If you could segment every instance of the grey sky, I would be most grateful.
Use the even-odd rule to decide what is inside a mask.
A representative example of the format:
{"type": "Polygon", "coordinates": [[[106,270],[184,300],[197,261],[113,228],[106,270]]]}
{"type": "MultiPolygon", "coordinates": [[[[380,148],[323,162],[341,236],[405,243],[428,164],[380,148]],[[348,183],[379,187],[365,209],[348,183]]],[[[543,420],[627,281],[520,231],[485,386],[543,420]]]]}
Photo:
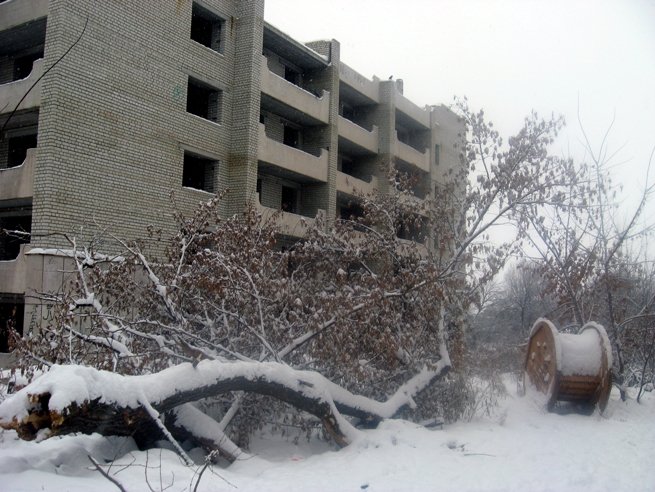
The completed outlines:
{"type": "Polygon", "coordinates": [[[374,74],[386,80],[390,75],[405,80],[405,94],[418,104],[451,103],[454,95],[467,95],[473,107],[482,108],[504,134],[515,131],[532,108],[545,115],[552,113],[565,115],[567,127],[554,151],[582,159],[581,136],[577,121],[578,97],[584,125],[592,141],[598,145],[615,112],[616,119],[609,143],[612,150],[622,149],[616,159],[615,178],[624,183],[629,194],[643,186],[646,163],[655,142],[655,0],[283,0],[266,0],[266,19],[300,41],[334,38],[341,41],[341,59],[367,77],[374,74]]]}

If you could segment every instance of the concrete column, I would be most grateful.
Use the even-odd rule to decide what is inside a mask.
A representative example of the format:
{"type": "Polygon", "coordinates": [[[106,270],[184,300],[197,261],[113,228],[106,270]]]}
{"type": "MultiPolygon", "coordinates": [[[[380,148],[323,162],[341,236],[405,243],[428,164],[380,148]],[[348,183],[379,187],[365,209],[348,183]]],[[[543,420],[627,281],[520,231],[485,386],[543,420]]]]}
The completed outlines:
{"type": "Polygon", "coordinates": [[[258,139],[260,106],[261,95],[260,80],[262,57],[264,0],[242,0],[237,3],[237,14],[234,19],[235,52],[234,81],[232,100],[232,130],[230,147],[224,179],[229,185],[229,192],[227,198],[227,213],[233,214],[242,212],[247,203],[253,200],[256,192],[258,139]]]}
{"type": "Polygon", "coordinates": [[[379,167],[378,175],[381,192],[389,192],[388,174],[390,170],[394,168],[394,163],[393,148],[395,137],[395,103],[396,83],[392,80],[381,81],[379,85],[380,89],[379,99],[380,103],[376,109],[375,120],[378,126],[379,136],[379,167]]]}
{"type": "Polygon", "coordinates": [[[309,207],[321,208],[327,212],[327,224],[331,223],[335,219],[336,207],[336,177],[338,162],[338,129],[339,91],[340,43],[334,39],[330,41],[319,41],[307,43],[307,46],[322,55],[327,57],[330,63],[328,67],[310,74],[306,83],[308,87],[318,91],[322,89],[330,92],[329,117],[329,123],[319,132],[320,146],[328,150],[328,175],[326,184],[306,186],[309,207]]]}

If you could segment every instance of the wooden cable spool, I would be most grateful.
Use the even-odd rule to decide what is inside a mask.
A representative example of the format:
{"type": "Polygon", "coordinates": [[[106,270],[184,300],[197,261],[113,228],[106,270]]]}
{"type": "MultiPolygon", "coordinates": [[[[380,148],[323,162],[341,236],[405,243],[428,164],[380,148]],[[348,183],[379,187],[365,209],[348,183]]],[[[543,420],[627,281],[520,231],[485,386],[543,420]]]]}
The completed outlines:
{"type": "Polygon", "coordinates": [[[557,401],[566,401],[599,406],[601,413],[606,407],[611,389],[611,375],[612,359],[611,346],[605,330],[601,325],[592,322],[585,324],[577,335],[560,333],[549,320],[539,319],[534,324],[530,334],[524,367],[524,387],[531,385],[547,397],[546,407],[551,410],[557,401]]]}

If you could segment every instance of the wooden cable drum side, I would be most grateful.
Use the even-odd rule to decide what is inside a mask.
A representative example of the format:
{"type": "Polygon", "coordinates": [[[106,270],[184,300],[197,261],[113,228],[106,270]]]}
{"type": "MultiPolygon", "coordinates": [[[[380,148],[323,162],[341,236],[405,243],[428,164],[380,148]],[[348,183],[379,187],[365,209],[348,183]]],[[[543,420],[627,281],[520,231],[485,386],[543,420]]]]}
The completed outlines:
{"type": "Polygon", "coordinates": [[[524,367],[524,385],[528,383],[538,391],[546,396],[546,406],[550,410],[558,400],[598,405],[602,412],[607,404],[611,388],[611,374],[612,360],[610,343],[604,328],[597,323],[587,323],[578,334],[567,334],[559,333],[555,326],[549,320],[539,319],[534,324],[530,334],[524,367]]]}

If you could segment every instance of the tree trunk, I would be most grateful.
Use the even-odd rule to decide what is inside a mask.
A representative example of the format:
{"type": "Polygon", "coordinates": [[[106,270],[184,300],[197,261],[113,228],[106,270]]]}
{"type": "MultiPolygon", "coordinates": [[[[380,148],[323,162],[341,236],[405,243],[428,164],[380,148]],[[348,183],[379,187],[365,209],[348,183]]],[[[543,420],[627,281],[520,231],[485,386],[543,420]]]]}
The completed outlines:
{"type": "MultiPolygon", "coordinates": [[[[140,446],[145,446],[162,437],[162,432],[154,418],[144,407],[149,405],[159,414],[169,412],[187,403],[233,391],[245,391],[273,397],[311,414],[320,420],[328,434],[341,446],[347,445],[354,431],[350,423],[342,417],[341,413],[358,418],[368,425],[374,425],[383,419],[392,417],[414,402],[413,398],[450,369],[449,359],[444,349],[444,358],[432,369],[425,368],[398,389],[396,393],[385,402],[379,402],[360,395],[356,395],[335,384],[316,372],[296,370],[279,363],[234,362],[204,361],[195,366],[187,363],[172,367],[155,374],[140,376],[125,376],[80,366],[57,366],[0,404],[0,428],[16,429],[21,439],[33,440],[41,429],[48,429],[51,436],[76,432],[112,435],[133,436],[140,446]],[[70,401],[70,387],[75,387],[76,393],[89,395],[84,401],[70,401]]],[[[168,421],[181,423],[178,427],[186,427],[179,413],[168,421]]],[[[216,442],[218,433],[206,437],[216,442]]],[[[194,419],[186,414],[186,422],[191,423],[194,419]]]]}

